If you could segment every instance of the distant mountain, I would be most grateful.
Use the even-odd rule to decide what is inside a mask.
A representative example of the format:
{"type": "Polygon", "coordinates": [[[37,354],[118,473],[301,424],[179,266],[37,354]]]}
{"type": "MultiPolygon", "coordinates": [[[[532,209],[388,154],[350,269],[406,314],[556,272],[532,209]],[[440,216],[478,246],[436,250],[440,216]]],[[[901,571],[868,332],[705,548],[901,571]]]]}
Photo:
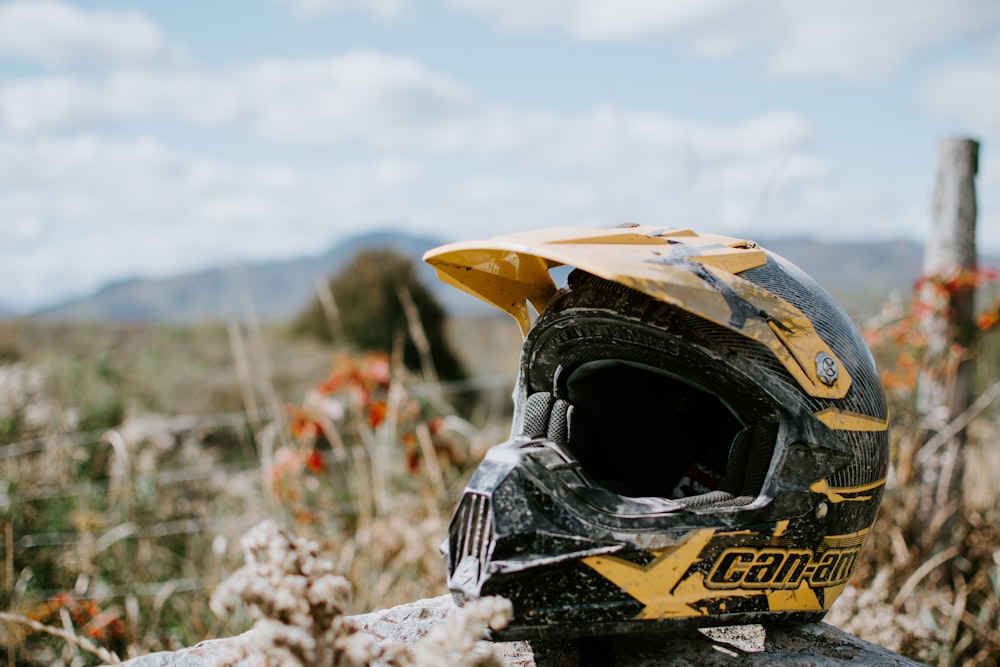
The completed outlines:
{"type": "Polygon", "coordinates": [[[419,260],[426,250],[441,244],[440,240],[381,231],[352,238],[336,245],[323,254],[284,261],[239,264],[160,279],[129,279],[108,284],[92,295],[40,310],[31,315],[41,318],[64,321],[124,321],[143,322],[156,321],[186,323],[208,320],[224,320],[244,317],[250,304],[259,319],[272,321],[290,319],[312,299],[316,280],[327,278],[339,271],[361,250],[373,248],[392,249],[413,259],[417,265],[420,279],[438,291],[438,296],[446,308],[462,310],[475,309],[478,303],[474,298],[436,281],[433,269],[419,260]]]}
{"type": "MultiPolygon", "coordinates": [[[[312,298],[316,278],[327,278],[345,266],[357,252],[367,248],[391,248],[415,260],[421,278],[450,312],[461,314],[492,312],[489,308],[472,297],[435,279],[433,269],[419,260],[425,251],[442,243],[439,239],[383,231],[352,238],[319,255],[278,262],[246,263],[161,279],[132,279],[109,284],[91,296],[39,311],[33,315],[49,319],[69,321],[141,321],[186,322],[243,317],[249,302],[261,320],[283,320],[295,316],[312,298]]],[[[805,239],[762,240],[760,244],[801,267],[835,296],[854,317],[863,317],[873,313],[894,289],[907,293],[919,274],[923,247],[911,241],[831,243],[805,239]]],[[[983,265],[1000,266],[996,258],[983,258],[983,265]]]]}
{"type": "Polygon", "coordinates": [[[797,265],[830,292],[845,310],[857,320],[864,319],[876,313],[894,290],[906,297],[921,274],[923,246],[910,240],[896,240],[884,242],[822,242],[801,238],[791,239],[759,240],[762,246],[797,265]]]}
{"type": "Polygon", "coordinates": [[[910,240],[898,240],[886,242],[822,242],[806,239],[776,239],[760,242],[763,247],[782,256],[801,268],[832,293],[865,290],[886,292],[892,289],[909,289],[920,275],[924,247],[910,240]]]}

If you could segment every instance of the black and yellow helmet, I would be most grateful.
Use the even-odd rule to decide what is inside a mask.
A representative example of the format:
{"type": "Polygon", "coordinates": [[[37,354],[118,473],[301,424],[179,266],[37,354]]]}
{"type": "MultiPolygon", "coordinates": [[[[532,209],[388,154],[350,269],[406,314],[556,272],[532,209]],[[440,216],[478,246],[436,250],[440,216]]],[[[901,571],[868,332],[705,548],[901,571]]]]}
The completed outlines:
{"type": "Polygon", "coordinates": [[[515,620],[497,638],[506,639],[669,630],[688,626],[821,619],[848,581],[875,518],[888,468],[888,416],[884,393],[869,351],[851,320],[815,282],[792,264],[748,241],[678,229],[632,226],[604,230],[556,228],[443,246],[424,255],[440,277],[513,315],[524,333],[511,439],[489,451],[468,485],[451,520],[446,558],[449,587],[459,602],[499,594],[513,601],[515,620]],[[564,286],[557,287],[549,271],[560,266],[572,267],[564,286]]]}

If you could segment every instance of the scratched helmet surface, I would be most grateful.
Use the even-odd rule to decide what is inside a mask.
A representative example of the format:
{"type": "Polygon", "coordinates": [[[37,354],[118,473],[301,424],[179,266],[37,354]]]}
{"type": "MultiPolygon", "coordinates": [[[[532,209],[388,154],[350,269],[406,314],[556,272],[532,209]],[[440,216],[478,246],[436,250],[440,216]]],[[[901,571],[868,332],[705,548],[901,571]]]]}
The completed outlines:
{"type": "Polygon", "coordinates": [[[449,588],[459,602],[497,594],[512,600],[515,620],[495,638],[505,639],[674,630],[688,626],[821,619],[848,581],[876,516],[888,467],[888,413],[883,390],[870,354],[851,320],[814,281],[786,260],[747,241],[677,229],[636,226],[603,230],[568,228],[549,229],[439,247],[424,256],[441,278],[512,314],[524,332],[511,438],[490,450],[468,484],[451,521],[446,556],[449,588]],[[563,287],[557,287],[549,271],[558,266],[574,267],[563,287]]]}

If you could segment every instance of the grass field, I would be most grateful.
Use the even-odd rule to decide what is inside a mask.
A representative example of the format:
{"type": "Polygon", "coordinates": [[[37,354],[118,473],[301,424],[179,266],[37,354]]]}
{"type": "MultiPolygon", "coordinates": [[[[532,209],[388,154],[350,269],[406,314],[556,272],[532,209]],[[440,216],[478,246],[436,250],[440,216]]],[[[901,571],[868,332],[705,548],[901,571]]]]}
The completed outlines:
{"type": "MultiPolygon", "coordinates": [[[[452,339],[476,378],[484,397],[470,413],[460,417],[448,406],[467,385],[428,386],[381,356],[339,355],[315,343],[290,336],[283,327],[91,325],[69,326],[22,321],[0,322],[0,561],[4,568],[0,611],[68,633],[79,642],[48,635],[12,619],[0,624],[0,655],[12,664],[97,664],[101,660],[80,644],[89,641],[124,658],[242,632],[251,620],[239,611],[221,618],[208,609],[210,592],[243,564],[238,540],[252,526],[269,517],[297,535],[313,539],[355,590],[348,611],[355,614],[445,592],[443,564],[438,552],[453,504],[484,449],[506,437],[519,338],[514,324],[501,318],[452,322],[452,339]]],[[[966,509],[961,542],[949,550],[923,554],[915,544],[921,527],[910,524],[911,491],[892,480],[865,561],[829,619],[860,636],[931,664],[995,664],[1000,654],[1000,507],[994,485],[1000,470],[995,448],[1000,428],[995,405],[975,419],[967,452],[966,509]]],[[[905,396],[896,398],[894,439],[897,453],[914,434],[905,396]]],[[[997,376],[997,340],[984,341],[978,386],[985,389],[997,376]]]]}

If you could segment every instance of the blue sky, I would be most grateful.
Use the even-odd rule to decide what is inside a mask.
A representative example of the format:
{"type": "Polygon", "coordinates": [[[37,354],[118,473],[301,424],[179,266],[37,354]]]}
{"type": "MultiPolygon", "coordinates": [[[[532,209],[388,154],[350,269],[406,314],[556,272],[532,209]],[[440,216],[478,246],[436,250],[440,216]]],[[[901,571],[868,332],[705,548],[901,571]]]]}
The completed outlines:
{"type": "Polygon", "coordinates": [[[555,225],[614,225],[626,220],[762,239],[796,235],[827,239],[924,238],[928,228],[936,142],[943,136],[971,136],[981,141],[979,241],[983,251],[1000,252],[1000,3],[993,0],[837,0],[814,4],[791,0],[532,0],[234,0],[165,2],[0,0],[0,309],[28,310],[92,291],[107,282],[133,276],[163,276],[219,264],[316,254],[346,236],[389,227],[456,240],[555,225]]]}

